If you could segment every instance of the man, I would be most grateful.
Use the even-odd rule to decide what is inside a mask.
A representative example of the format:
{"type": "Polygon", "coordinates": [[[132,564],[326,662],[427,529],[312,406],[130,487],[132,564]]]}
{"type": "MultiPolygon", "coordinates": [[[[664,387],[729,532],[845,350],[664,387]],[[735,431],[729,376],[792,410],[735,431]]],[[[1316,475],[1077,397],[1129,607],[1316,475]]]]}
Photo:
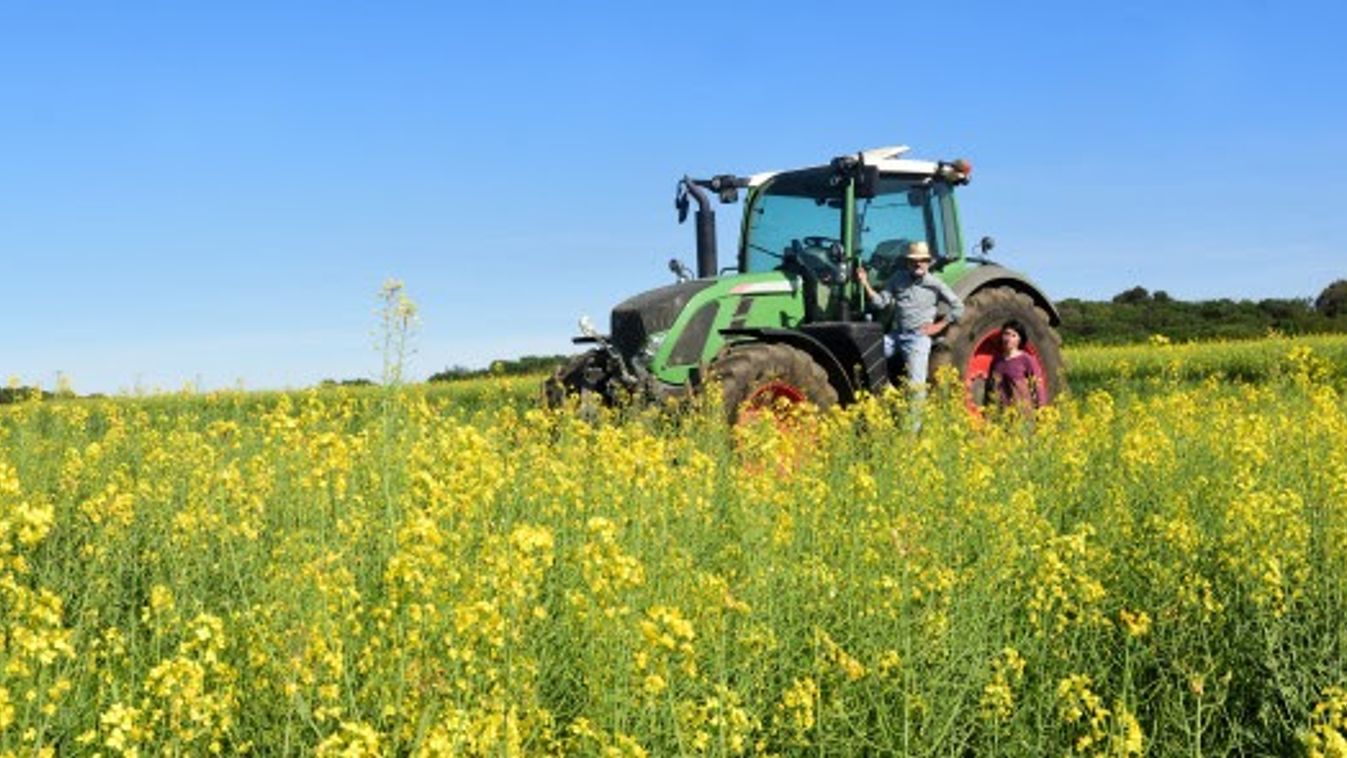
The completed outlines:
{"type": "Polygon", "coordinates": [[[865,267],[857,267],[856,276],[866,293],[871,305],[878,310],[895,305],[893,328],[884,338],[885,355],[888,359],[899,353],[904,361],[909,384],[919,390],[924,388],[927,378],[932,338],[961,317],[964,307],[962,301],[945,283],[929,273],[931,257],[926,241],[913,241],[907,246],[904,258],[905,268],[895,272],[879,291],[871,287],[865,267]],[[937,305],[943,301],[948,307],[948,316],[937,317],[937,305]]]}

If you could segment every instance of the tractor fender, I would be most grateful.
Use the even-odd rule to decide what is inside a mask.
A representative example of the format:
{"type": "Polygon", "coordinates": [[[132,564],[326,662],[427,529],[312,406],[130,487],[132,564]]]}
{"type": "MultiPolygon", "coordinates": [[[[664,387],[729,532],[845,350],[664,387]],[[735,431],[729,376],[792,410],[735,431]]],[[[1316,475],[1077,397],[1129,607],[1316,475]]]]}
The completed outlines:
{"type": "Polygon", "coordinates": [[[728,328],[719,330],[727,339],[726,348],[743,339],[768,343],[777,343],[789,345],[805,352],[824,369],[832,386],[837,390],[840,402],[846,404],[855,400],[856,389],[841,362],[831,349],[816,337],[797,330],[765,328],[728,328]]]}
{"type": "Polygon", "coordinates": [[[952,288],[961,299],[966,300],[977,291],[992,286],[1004,286],[1023,293],[1030,297],[1038,307],[1042,308],[1048,315],[1050,324],[1055,327],[1059,325],[1061,320],[1056,308],[1039,287],[1026,277],[1019,273],[996,264],[984,264],[978,266],[954,283],[952,288]]]}

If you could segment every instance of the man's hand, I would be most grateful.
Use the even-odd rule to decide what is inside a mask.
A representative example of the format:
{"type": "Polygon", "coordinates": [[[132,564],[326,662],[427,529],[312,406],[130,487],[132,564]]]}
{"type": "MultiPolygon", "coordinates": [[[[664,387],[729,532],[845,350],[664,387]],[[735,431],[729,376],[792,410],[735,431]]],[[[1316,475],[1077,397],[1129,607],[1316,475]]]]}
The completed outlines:
{"type": "Polygon", "coordinates": [[[858,265],[855,270],[855,277],[862,286],[868,288],[869,286],[867,271],[863,265],[858,265]]]}

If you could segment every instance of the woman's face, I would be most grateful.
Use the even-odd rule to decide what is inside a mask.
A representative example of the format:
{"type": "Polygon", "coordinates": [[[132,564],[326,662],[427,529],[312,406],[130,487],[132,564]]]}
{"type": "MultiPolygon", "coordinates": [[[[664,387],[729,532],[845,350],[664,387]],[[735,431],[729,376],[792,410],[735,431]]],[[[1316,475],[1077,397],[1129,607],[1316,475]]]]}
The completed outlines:
{"type": "Polygon", "coordinates": [[[1003,351],[1009,353],[1019,349],[1021,345],[1021,336],[1015,329],[1003,329],[1001,333],[1001,343],[1003,351]]]}

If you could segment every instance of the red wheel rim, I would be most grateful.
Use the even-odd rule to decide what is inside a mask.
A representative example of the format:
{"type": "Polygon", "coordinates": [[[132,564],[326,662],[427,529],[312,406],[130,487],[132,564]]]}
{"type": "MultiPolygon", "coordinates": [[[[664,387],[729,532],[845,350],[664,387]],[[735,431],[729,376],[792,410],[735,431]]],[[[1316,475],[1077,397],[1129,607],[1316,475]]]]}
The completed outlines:
{"type": "MultiPolygon", "coordinates": [[[[990,380],[990,368],[996,356],[1000,354],[1000,328],[994,328],[983,333],[978,339],[962,372],[965,390],[965,403],[969,410],[979,414],[981,407],[980,398],[975,397],[974,384],[979,381],[985,383],[990,380]]],[[[1028,354],[1033,367],[1034,374],[1039,378],[1039,388],[1042,394],[1040,404],[1046,404],[1050,399],[1050,391],[1047,385],[1047,380],[1037,348],[1032,342],[1023,349],[1028,354]]]]}
{"type": "Polygon", "coordinates": [[[809,416],[798,413],[809,400],[799,387],[784,380],[774,379],[763,383],[754,389],[741,405],[738,421],[742,424],[752,424],[763,421],[775,427],[777,433],[791,437],[794,442],[784,450],[776,450],[776,457],[767,460],[747,458],[743,462],[746,471],[757,474],[768,472],[778,476],[792,476],[804,463],[818,433],[809,416]]]}
{"type": "Polygon", "coordinates": [[[783,405],[794,406],[804,403],[806,398],[803,392],[797,387],[787,382],[780,380],[771,380],[756,388],[745,401],[746,410],[759,412],[766,411],[773,411],[783,405]]]}

